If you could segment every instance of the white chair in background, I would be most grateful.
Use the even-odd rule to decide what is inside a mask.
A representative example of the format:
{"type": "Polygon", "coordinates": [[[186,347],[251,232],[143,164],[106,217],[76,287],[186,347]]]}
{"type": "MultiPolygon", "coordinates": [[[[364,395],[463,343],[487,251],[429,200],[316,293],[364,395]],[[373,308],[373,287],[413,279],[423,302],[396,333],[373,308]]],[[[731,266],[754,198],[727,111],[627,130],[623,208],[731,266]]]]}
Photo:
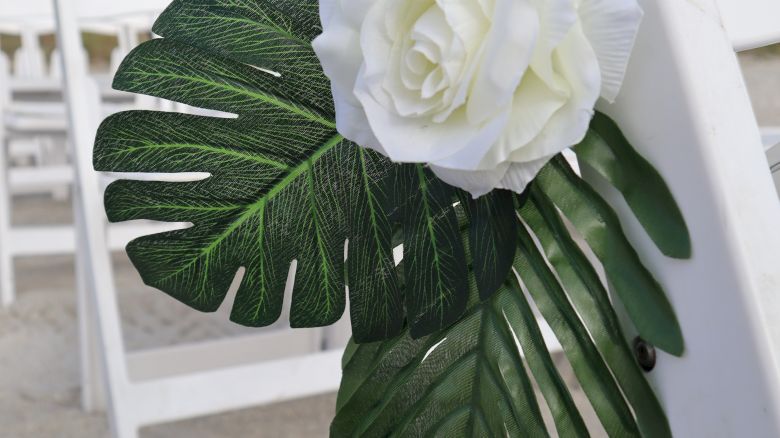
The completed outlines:
{"type": "MultiPolygon", "coordinates": [[[[50,193],[60,200],[66,198],[73,180],[73,169],[66,149],[67,123],[62,84],[59,74],[46,77],[19,76],[11,73],[6,61],[0,73],[0,122],[3,126],[0,136],[0,151],[3,155],[0,194],[6,207],[0,210],[0,238],[3,248],[0,252],[0,307],[8,307],[15,299],[13,260],[18,257],[64,254],[73,254],[76,250],[76,241],[73,227],[68,225],[31,226],[11,226],[12,196],[19,195],[50,193]]],[[[38,43],[38,34],[54,32],[54,21],[50,0],[28,0],[0,8],[0,31],[25,35],[24,39],[38,43]]],[[[95,78],[99,85],[101,117],[117,111],[139,107],[143,100],[133,95],[112,90],[110,86],[110,78],[95,78]]],[[[109,231],[110,247],[115,250],[122,249],[132,237],[165,228],[158,225],[141,223],[112,226],[109,231]]],[[[107,34],[120,32],[121,24],[93,18],[89,23],[80,23],[80,29],[107,34]]],[[[85,49],[81,48],[77,55],[86,69],[88,62],[85,49]]],[[[60,58],[56,49],[51,64],[61,70],[60,58]]],[[[135,28],[143,28],[142,22],[137,18],[132,22],[135,28]]]]}
{"type": "Polygon", "coordinates": [[[780,139],[778,142],[768,148],[767,155],[774,182],[779,196],[780,194],[780,139]]]}
{"type": "Polygon", "coordinates": [[[293,331],[289,328],[260,330],[257,335],[141,352],[125,352],[114,286],[97,173],[92,170],[91,153],[95,130],[100,118],[88,96],[90,87],[82,64],[70,55],[79,51],[80,39],[75,18],[86,2],[74,0],[57,1],[58,35],[63,54],[64,80],[68,101],[68,109],[76,168],[77,193],[75,207],[77,214],[79,270],[81,281],[87,287],[79,289],[80,333],[82,352],[83,401],[86,408],[98,407],[101,399],[101,388],[105,388],[113,432],[118,437],[135,437],[139,426],[331,391],[337,387],[340,375],[340,350],[322,352],[323,344],[343,346],[346,336],[336,328],[293,331]],[[101,374],[105,377],[104,386],[99,383],[101,374]]]}
{"type": "Polygon", "coordinates": [[[21,47],[16,51],[14,59],[14,74],[20,77],[41,78],[46,76],[45,59],[44,53],[40,44],[40,35],[36,29],[27,27],[21,31],[21,47]]]}
{"type": "MultiPolygon", "coordinates": [[[[48,76],[51,78],[60,79],[62,70],[61,59],[58,48],[55,48],[52,52],[50,56],[49,66],[48,71],[48,76]]],[[[86,49],[82,47],[81,58],[86,67],[87,71],[89,71],[90,65],[89,59],[89,55],[86,49]]]]}
{"type": "MultiPolygon", "coordinates": [[[[73,167],[65,155],[65,142],[68,133],[64,102],[28,102],[15,100],[12,95],[31,91],[62,95],[61,86],[56,82],[37,80],[17,82],[0,75],[0,152],[3,156],[0,178],[0,197],[4,199],[0,214],[0,240],[2,248],[0,257],[0,307],[7,307],[15,301],[13,260],[20,257],[66,254],[74,254],[77,249],[74,227],[70,225],[55,225],[15,226],[10,223],[13,207],[11,202],[13,195],[48,193],[54,190],[68,190],[73,182],[73,167]],[[61,142],[62,160],[40,162],[25,166],[16,166],[8,162],[10,146],[13,140],[23,140],[31,138],[45,138],[53,142],[61,142]]],[[[157,232],[170,228],[162,225],[141,222],[137,223],[112,225],[108,230],[110,249],[121,250],[132,238],[151,232],[157,232]]],[[[106,109],[106,105],[101,102],[99,98],[95,98],[94,107],[106,109]]],[[[92,90],[96,90],[94,83],[90,81],[92,90]]],[[[108,106],[107,110],[112,111],[114,107],[108,106]]],[[[102,110],[101,117],[107,115],[102,110]]]]}
{"type": "Polygon", "coordinates": [[[780,127],[763,127],[761,130],[764,145],[767,149],[776,145],[780,142],[780,127]]]}
{"type": "Polygon", "coordinates": [[[0,74],[4,75],[4,77],[6,77],[11,74],[11,64],[9,59],[5,52],[0,51],[0,74]]]}

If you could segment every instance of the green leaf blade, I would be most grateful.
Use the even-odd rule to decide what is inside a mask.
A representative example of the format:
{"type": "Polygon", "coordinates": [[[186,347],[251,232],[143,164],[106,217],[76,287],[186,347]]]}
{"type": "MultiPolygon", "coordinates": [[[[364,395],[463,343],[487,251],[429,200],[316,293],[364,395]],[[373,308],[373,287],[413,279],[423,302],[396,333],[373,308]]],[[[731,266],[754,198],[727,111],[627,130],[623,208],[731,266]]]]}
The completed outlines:
{"type": "Polygon", "coordinates": [[[402,219],[405,239],[404,252],[404,272],[407,283],[406,305],[413,337],[420,337],[438,330],[455,322],[465,310],[468,293],[468,272],[457,219],[452,208],[454,194],[452,190],[421,165],[398,165],[397,188],[407,200],[402,207],[402,219]]]}
{"type": "Polygon", "coordinates": [[[303,92],[308,102],[316,102],[315,106],[324,109],[327,114],[333,114],[329,83],[311,46],[311,40],[320,33],[320,22],[318,9],[305,0],[288,0],[284,2],[257,0],[176,0],[164,11],[154,25],[154,32],[159,35],[241,63],[277,72],[288,87],[303,92]]]}
{"type": "Polygon", "coordinates": [[[290,263],[297,258],[299,274],[293,292],[291,315],[292,324],[310,326],[330,324],[339,318],[345,306],[344,260],[343,249],[346,238],[343,202],[332,197],[343,190],[329,179],[342,154],[355,147],[330,130],[299,116],[223,119],[149,112],[128,112],[109,117],[100,128],[94,160],[96,169],[127,172],[150,171],[163,173],[206,172],[211,175],[203,180],[177,183],[150,181],[116,181],[106,191],[106,208],[113,221],[140,219],[193,223],[191,228],[161,235],[140,238],[128,246],[129,255],[147,283],[202,311],[213,311],[220,305],[239,267],[246,269],[230,318],[244,325],[259,326],[269,325],[278,319],[290,263]],[[297,134],[284,136],[284,130],[294,128],[297,134]]]}
{"type": "Polygon", "coordinates": [[[345,159],[348,164],[347,176],[350,199],[347,213],[349,233],[348,279],[353,335],[357,342],[373,342],[393,337],[399,334],[403,328],[404,312],[402,297],[395,268],[392,243],[392,228],[386,211],[389,199],[385,182],[390,175],[393,164],[375,152],[362,149],[355,145],[345,159]]]}
{"type": "Polygon", "coordinates": [[[531,372],[536,380],[551,412],[559,437],[589,437],[585,423],[577,409],[570,393],[556,368],[532,310],[521,290],[517,288],[516,281],[510,279],[507,283],[507,287],[512,288],[512,293],[494,303],[497,313],[503,313],[507,322],[518,339],[531,372]]]}
{"type": "Polygon", "coordinates": [[[640,334],[648,341],[671,354],[680,356],[685,348],[680,327],[672,307],[658,282],[641,262],[638,255],[625,236],[618,217],[605,201],[588,185],[575,174],[562,157],[558,156],[541,171],[535,182],[572,223],[583,236],[603,265],[609,281],[613,286],[640,334]]]}
{"type": "Polygon", "coordinates": [[[577,311],[620,386],[627,400],[634,409],[638,425],[643,436],[662,437],[671,437],[671,430],[668,421],[660,404],[636,363],[633,353],[626,341],[608,294],[597,273],[566,228],[554,206],[538,188],[534,187],[530,190],[531,202],[526,203],[521,211],[521,215],[539,241],[546,254],[548,260],[556,272],[567,295],[577,311]]]}
{"type": "Polygon", "coordinates": [[[519,228],[520,243],[515,262],[515,268],[522,273],[522,280],[537,305],[541,314],[550,325],[564,350],[585,392],[588,396],[607,433],[611,436],[639,436],[639,432],[633,416],[609,370],[569,302],[557,280],[538,251],[533,240],[523,226],[519,228]]]}
{"type": "Polygon", "coordinates": [[[267,72],[176,41],[165,39],[153,39],[140,45],[126,57],[115,76],[113,86],[118,90],[155,96],[198,107],[241,115],[277,116],[293,114],[318,123],[329,128],[336,128],[331,117],[330,98],[311,100],[311,96],[293,83],[282,80],[267,72]]]}
{"type": "Polygon", "coordinates": [[[574,149],[579,160],[590,167],[622,193],[627,203],[648,234],[662,252],[667,256],[680,259],[690,258],[692,253],[691,242],[687,226],[682,214],[670,190],[656,169],[632,147],[614,121],[602,113],[596,112],[586,138],[574,149]]]}
{"type": "Polygon", "coordinates": [[[504,190],[495,190],[475,200],[464,192],[460,192],[460,201],[463,206],[469,221],[469,245],[472,253],[473,267],[481,299],[488,299],[504,282],[511,269],[517,242],[517,221],[513,206],[512,193],[504,190]]]}

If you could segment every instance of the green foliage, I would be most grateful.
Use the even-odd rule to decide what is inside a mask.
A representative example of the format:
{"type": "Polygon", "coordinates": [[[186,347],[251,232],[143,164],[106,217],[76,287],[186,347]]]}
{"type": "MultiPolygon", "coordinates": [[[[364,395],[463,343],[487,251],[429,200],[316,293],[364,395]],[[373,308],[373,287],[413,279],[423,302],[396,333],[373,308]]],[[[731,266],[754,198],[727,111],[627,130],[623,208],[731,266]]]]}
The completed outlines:
{"type": "MultiPolygon", "coordinates": [[[[586,244],[598,259],[609,283],[642,337],[668,352],[679,356],[685,347],[679,325],[663,290],[624,235],[618,216],[590,185],[573,172],[561,156],[551,161],[522,196],[498,190],[476,200],[440,181],[422,165],[397,165],[342,138],[337,132],[330,87],[309,42],[320,32],[316,0],[175,0],[153,28],[163,38],[144,43],[129,55],[116,76],[114,87],[235,115],[231,118],[134,111],[110,116],[99,129],[94,152],[96,170],[120,172],[161,173],[207,173],[207,178],[186,182],[120,180],[108,186],[105,205],[111,222],[142,219],[193,224],[189,228],[135,239],[127,251],[146,283],[201,311],[216,311],[240,267],[246,269],[232,308],[231,320],[249,326],[267,326],[279,318],[290,271],[294,269],[290,325],[300,327],[327,325],[342,317],[348,288],[354,339],[344,356],[344,377],[332,430],[333,436],[544,436],[548,434],[532,386],[537,382],[559,436],[588,436],[584,422],[551,358],[536,319],[534,307],[549,324],[606,431],[612,436],[671,436],[665,415],[632,356],[603,282],[581,246],[586,244]],[[403,243],[403,263],[396,267],[392,249],[403,243]]],[[[691,246],[686,225],[668,187],[655,169],[634,151],[612,120],[598,113],[584,142],[575,148],[580,160],[618,189],[662,253],[677,258],[690,257],[691,246]]]]}
{"type": "Polygon", "coordinates": [[[580,163],[589,166],[621,192],[632,211],[661,251],[667,256],[682,259],[691,258],[691,243],[686,224],[672,194],[655,168],[634,150],[614,122],[603,113],[597,112],[593,120],[587,136],[575,149],[580,163]]]}
{"type": "MultiPolygon", "coordinates": [[[[180,183],[118,180],[106,192],[106,206],[110,221],[144,219],[193,223],[188,229],[137,239],[127,247],[131,259],[147,283],[204,312],[219,308],[239,267],[246,268],[232,309],[231,320],[249,326],[268,326],[279,317],[291,262],[296,260],[290,321],[293,327],[325,326],[339,319],[345,308],[345,286],[349,286],[353,332],[359,342],[382,340],[400,333],[407,313],[415,336],[424,336],[451,324],[463,314],[467,297],[465,260],[452,208],[456,193],[421,166],[396,166],[380,155],[347,142],[336,131],[329,85],[309,43],[319,32],[316,3],[261,0],[177,0],[164,12],[154,27],[163,38],[146,42],[133,51],[122,64],[113,83],[116,89],[148,94],[195,106],[237,115],[236,119],[134,111],[111,116],[100,127],[95,148],[95,168],[106,171],[171,173],[206,172],[210,176],[200,181],[180,183]],[[417,293],[401,296],[392,254],[392,237],[401,231],[409,279],[417,293]]],[[[491,215],[490,211],[512,211],[505,194],[502,202],[479,201],[472,212],[483,227],[497,226],[490,239],[477,245],[485,263],[479,276],[483,297],[489,297],[509,271],[515,243],[499,239],[507,221],[491,215]]]]}
{"type": "MultiPolygon", "coordinates": [[[[564,222],[564,216],[582,233],[593,252],[605,262],[603,266],[610,281],[642,278],[647,283],[635,290],[648,296],[621,296],[623,302],[634,300],[646,303],[646,314],[628,314],[646,338],[668,342],[662,345],[675,354],[682,352],[682,338],[675,320],[660,288],[626,240],[616,216],[603,199],[570,169],[566,160],[559,156],[552,160],[524,195],[515,197],[517,214],[514,218],[518,249],[513,260],[513,273],[506,277],[498,292],[482,300],[475,280],[478,257],[467,257],[475,263],[469,274],[470,294],[466,315],[454,325],[433,335],[415,340],[408,332],[384,342],[349,346],[344,362],[344,377],[339,394],[337,414],[331,428],[331,436],[499,436],[506,430],[510,436],[548,436],[529,382],[535,380],[551,413],[557,436],[589,436],[582,418],[547,349],[529,299],[552,329],[604,429],[611,436],[671,437],[671,433],[664,412],[635,361],[605,287],[591,263],[564,222]]],[[[474,245],[466,238],[475,218],[463,215],[464,247],[474,245]]],[[[645,198],[638,194],[637,202],[650,202],[652,192],[645,198]]]]}

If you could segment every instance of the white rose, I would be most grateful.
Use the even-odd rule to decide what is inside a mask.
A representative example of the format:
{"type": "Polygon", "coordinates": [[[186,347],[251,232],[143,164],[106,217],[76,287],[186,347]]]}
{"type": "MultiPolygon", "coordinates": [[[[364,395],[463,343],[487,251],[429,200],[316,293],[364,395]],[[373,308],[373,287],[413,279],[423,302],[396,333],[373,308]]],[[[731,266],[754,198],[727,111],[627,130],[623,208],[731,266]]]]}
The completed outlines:
{"type": "Polygon", "coordinates": [[[612,101],[619,91],[642,14],[636,0],[320,0],[320,13],[324,32],[312,43],[327,76],[331,79],[339,133],[348,139],[382,153],[394,161],[427,163],[441,179],[479,196],[499,187],[521,192],[552,156],[583,140],[599,96],[612,101]]]}

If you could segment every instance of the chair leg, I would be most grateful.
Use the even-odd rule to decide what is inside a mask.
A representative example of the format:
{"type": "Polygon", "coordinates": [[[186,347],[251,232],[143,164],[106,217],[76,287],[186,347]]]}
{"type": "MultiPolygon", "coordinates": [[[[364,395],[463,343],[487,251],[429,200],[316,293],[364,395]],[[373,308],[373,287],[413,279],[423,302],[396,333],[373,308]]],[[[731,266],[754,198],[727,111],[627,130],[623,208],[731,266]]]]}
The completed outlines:
{"type": "Polygon", "coordinates": [[[83,251],[76,250],[76,277],[80,357],[81,397],[82,409],[87,412],[104,411],[106,407],[106,390],[99,343],[95,309],[90,296],[86,259],[83,251]]]}
{"type": "MultiPolygon", "coordinates": [[[[8,250],[0,249],[0,307],[6,308],[12,305],[15,300],[15,293],[13,265],[13,260],[8,250]]],[[[3,232],[0,232],[3,236],[7,234],[3,232]]]]}
{"type": "Polygon", "coordinates": [[[13,262],[10,240],[11,228],[11,200],[8,173],[8,165],[6,153],[6,144],[3,140],[2,132],[2,127],[0,127],[0,307],[5,308],[11,305],[15,299],[15,292],[13,262]]]}

